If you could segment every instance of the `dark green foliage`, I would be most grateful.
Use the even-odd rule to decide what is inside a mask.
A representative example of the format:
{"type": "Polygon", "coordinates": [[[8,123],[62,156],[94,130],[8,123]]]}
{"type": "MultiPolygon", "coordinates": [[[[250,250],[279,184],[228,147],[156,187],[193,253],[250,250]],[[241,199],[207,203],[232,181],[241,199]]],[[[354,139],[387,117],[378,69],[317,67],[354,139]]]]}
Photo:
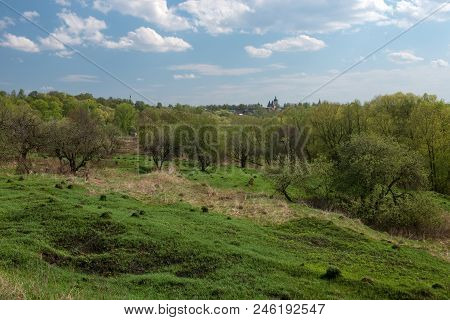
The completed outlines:
{"type": "Polygon", "coordinates": [[[435,289],[444,289],[444,286],[440,285],[442,284],[436,283],[432,285],[432,288],[435,289]]]}
{"type": "Polygon", "coordinates": [[[107,196],[105,195],[101,195],[99,199],[101,201],[106,201],[107,200],[107,196]]]}
{"type": "Polygon", "coordinates": [[[133,212],[131,215],[131,217],[136,218],[140,217],[140,216],[139,212],[133,212]]]}
{"type": "Polygon", "coordinates": [[[341,273],[340,269],[336,267],[331,266],[329,267],[328,267],[326,271],[321,277],[323,279],[330,280],[334,280],[340,277],[341,277],[341,273]]]}
{"type": "Polygon", "coordinates": [[[203,206],[202,205],[201,210],[203,213],[208,213],[209,212],[209,208],[207,206],[203,206]]]}
{"type": "Polygon", "coordinates": [[[112,217],[112,213],[109,211],[105,211],[107,212],[103,212],[100,216],[100,218],[105,219],[110,219],[112,217]]]}

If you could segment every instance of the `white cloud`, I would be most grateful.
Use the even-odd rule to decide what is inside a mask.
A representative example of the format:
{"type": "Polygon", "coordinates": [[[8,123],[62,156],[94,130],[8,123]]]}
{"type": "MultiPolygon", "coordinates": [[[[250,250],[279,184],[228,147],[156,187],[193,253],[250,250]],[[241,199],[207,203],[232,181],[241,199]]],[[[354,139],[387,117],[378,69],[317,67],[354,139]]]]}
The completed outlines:
{"type": "Polygon", "coordinates": [[[39,17],[41,15],[38,12],[34,11],[25,11],[24,13],[23,11],[23,16],[28,19],[32,21],[34,21],[34,19],[39,17]]]}
{"type": "Polygon", "coordinates": [[[99,82],[97,77],[92,75],[76,74],[69,74],[60,79],[60,80],[64,82],[83,83],[95,83],[99,82]]]}
{"type": "Polygon", "coordinates": [[[57,56],[61,58],[71,58],[75,52],[70,50],[64,50],[66,49],[58,51],[54,54],[57,56]]]}
{"type": "Polygon", "coordinates": [[[256,68],[224,68],[220,66],[216,65],[204,64],[187,64],[185,65],[181,65],[171,66],[168,70],[177,71],[188,71],[195,72],[201,75],[208,76],[239,76],[257,73],[263,70],[256,68]]]}
{"type": "Polygon", "coordinates": [[[368,23],[377,23],[390,20],[393,8],[383,0],[322,0],[318,1],[306,0],[302,1],[294,0],[287,0],[283,1],[277,0],[240,0],[240,2],[248,4],[250,11],[242,15],[238,25],[242,28],[248,30],[262,34],[271,31],[290,33],[306,33],[310,34],[317,33],[333,32],[348,29],[368,23]]]}
{"type": "Polygon", "coordinates": [[[191,48],[191,45],[182,39],[175,37],[164,37],[160,35],[154,30],[150,28],[141,27],[131,32],[129,32],[127,36],[120,38],[118,42],[106,40],[103,44],[105,47],[113,49],[131,49],[146,52],[170,52],[168,51],[178,52],[185,51],[191,48]]]}
{"type": "Polygon", "coordinates": [[[379,12],[392,12],[393,10],[392,6],[388,5],[382,0],[359,0],[354,4],[353,8],[356,9],[371,10],[375,10],[379,12]]]}
{"type": "Polygon", "coordinates": [[[442,59],[436,59],[431,62],[431,65],[436,68],[447,68],[449,65],[450,64],[446,61],[442,59]]]}
{"type": "Polygon", "coordinates": [[[55,3],[62,6],[70,6],[71,4],[72,3],[68,0],[55,0],[55,3]]]}
{"type": "Polygon", "coordinates": [[[39,91],[43,92],[47,92],[54,91],[55,89],[54,87],[50,86],[44,86],[40,88],[39,91]]]}
{"type": "Polygon", "coordinates": [[[287,38],[271,43],[267,43],[262,46],[262,48],[257,48],[250,46],[245,47],[245,49],[250,56],[260,58],[266,58],[271,56],[273,52],[288,52],[311,51],[316,51],[326,47],[326,44],[321,40],[305,35],[299,35],[299,36],[287,38]]]}
{"type": "Polygon", "coordinates": [[[181,80],[194,79],[196,78],[195,74],[176,74],[172,77],[176,80],[181,80]]]}
{"type": "Polygon", "coordinates": [[[251,46],[247,46],[243,49],[252,57],[259,58],[267,58],[271,56],[273,52],[271,50],[264,48],[258,48],[251,46]]]}
{"type": "MultiPolygon", "coordinates": [[[[435,10],[441,6],[445,4],[446,1],[424,0],[402,0],[396,2],[395,6],[394,17],[387,24],[393,24],[398,26],[402,28],[405,28],[410,26],[417,21],[425,17],[435,10]]],[[[428,18],[428,20],[432,20],[441,22],[446,21],[450,19],[450,6],[447,2],[447,5],[441,8],[441,10],[428,18]]]]}
{"type": "Polygon", "coordinates": [[[3,17],[5,18],[0,19],[0,30],[7,28],[9,26],[11,26],[15,24],[13,19],[9,17],[3,17]]]}
{"type": "Polygon", "coordinates": [[[306,0],[185,0],[173,5],[169,5],[167,0],[93,0],[93,7],[106,14],[113,10],[125,15],[129,15],[140,18],[165,30],[173,31],[193,29],[204,29],[209,33],[214,35],[228,33],[235,31],[241,32],[263,34],[269,31],[275,31],[287,33],[311,33],[333,32],[353,28],[367,23],[386,24],[393,24],[396,12],[391,0],[322,0],[318,1],[306,0]]]}
{"type": "Polygon", "coordinates": [[[102,32],[107,27],[105,22],[92,17],[84,18],[79,17],[77,14],[66,10],[64,10],[57,14],[62,23],[62,26],[54,30],[51,34],[52,35],[45,38],[38,38],[43,50],[53,50],[60,51],[58,55],[66,56],[68,51],[65,47],[64,44],[72,46],[90,43],[99,44],[103,43],[106,40],[102,32]]]}
{"type": "Polygon", "coordinates": [[[31,52],[35,53],[40,51],[38,46],[31,40],[25,37],[20,36],[16,36],[12,34],[8,33],[4,34],[4,39],[0,41],[0,46],[6,47],[21,51],[27,52],[31,52]]]}
{"type": "Polygon", "coordinates": [[[393,52],[388,54],[389,59],[393,62],[403,64],[408,64],[422,61],[425,60],[421,57],[416,56],[415,54],[409,51],[400,51],[398,52],[393,52]]]}
{"type": "Polygon", "coordinates": [[[167,0],[94,0],[93,4],[94,8],[106,14],[107,13],[112,10],[118,11],[123,14],[141,18],[148,22],[153,23],[166,30],[173,31],[190,29],[192,27],[186,18],[176,14],[176,8],[167,6],[167,0]]]}
{"type": "Polygon", "coordinates": [[[247,13],[251,13],[252,11],[248,4],[240,0],[188,0],[179,4],[179,8],[189,13],[194,17],[195,25],[206,29],[210,34],[220,34],[232,32],[235,27],[241,24],[241,20],[247,13]]]}
{"type": "Polygon", "coordinates": [[[280,40],[273,43],[266,43],[263,47],[270,50],[279,52],[298,51],[316,51],[326,47],[325,43],[321,40],[305,35],[298,35],[300,36],[280,40]]]}
{"type": "Polygon", "coordinates": [[[74,53],[67,49],[64,44],[71,46],[84,45],[90,44],[111,49],[124,49],[141,51],[146,52],[167,52],[171,51],[178,52],[184,51],[190,49],[191,45],[182,39],[177,37],[163,37],[154,30],[150,28],[142,27],[130,32],[116,41],[104,35],[104,30],[108,28],[105,22],[94,17],[82,18],[75,13],[63,9],[58,15],[62,23],[62,26],[54,30],[51,36],[44,38],[39,38],[42,49],[57,51],[57,55],[61,57],[69,57],[74,53]]]}
{"type": "MultiPolygon", "coordinates": [[[[141,18],[157,27],[168,31],[193,30],[203,29],[213,35],[235,32],[264,34],[270,31],[290,34],[299,33],[309,34],[326,33],[346,30],[357,31],[364,24],[407,26],[439,6],[444,1],[440,0],[323,0],[316,1],[308,0],[185,0],[176,3],[166,0],[92,0],[93,8],[106,14],[113,10],[125,15],[141,18]]],[[[442,21],[450,19],[450,4],[439,13],[432,17],[433,20],[442,21]]]]}

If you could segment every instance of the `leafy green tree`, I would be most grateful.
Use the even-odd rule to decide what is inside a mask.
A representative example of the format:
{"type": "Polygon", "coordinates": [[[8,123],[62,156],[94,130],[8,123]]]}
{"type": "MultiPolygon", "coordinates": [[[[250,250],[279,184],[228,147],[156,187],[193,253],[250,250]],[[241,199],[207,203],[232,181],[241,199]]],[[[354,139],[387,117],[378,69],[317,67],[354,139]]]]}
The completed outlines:
{"type": "Polygon", "coordinates": [[[364,117],[358,102],[348,105],[333,104],[325,102],[313,108],[312,108],[309,120],[312,130],[313,136],[317,142],[320,142],[319,148],[319,153],[327,154],[328,155],[335,160],[337,160],[339,146],[349,140],[353,134],[359,134],[365,130],[364,117]]]}
{"type": "Polygon", "coordinates": [[[339,149],[340,159],[337,169],[339,175],[336,180],[338,191],[351,198],[357,204],[356,215],[370,224],[375,224],[383,207],[389,207],[394,208],[403,204],[406,199],[412,195],[411,191],[421,189],[427,185],[427,177],[421,156],[416,152],[411,151],[404,146],[390,139],[372,135],[353,136],[353,138],[339,149]]]}
{"type": "Polygon", "coordinates": [[[127,103],[122,103],[115,108],[114,122],[115,124],[124,134],[130,134],[136,127],[136,120],[137,112],[135,108],[131,105],[127,103]]]}
{"type": "Polygon", "coordinates": [[[56,119],[60,119],[62,116],[62,103],[58,100],[54,100],[47,102],[46,100],[42,99],[36,99],[31,102],[31,107],[36,110],[41,114],[42,119],[47,120],[56,119]]]}
{"type": "Polygon", "coordinates": [[[428,161],[429,175],[433,191],[448,192],[449,185],[450,161],[449,157],[450,151],[450,108],[442,102],[424,101],[413,109],[410,119],[413,140],[412,144],[415,145],[416,149],[424,153],[428,161]]]}
{"type": "Polygon", "coordinates": [[[341,186],[347,193],[363,198],[372,195],[379,185],[381,189],[380,197],[391,195],[396,199],[402,196],[402,193],[397,194],[396,191],[400,192],[405,189],[417,189],[426,185],[427,181],[422,159],[416,152],[413,152],[391,139],[370,135],[353,136],[353,138],[339,149],[340,157],[339,167],[341,186]]]}

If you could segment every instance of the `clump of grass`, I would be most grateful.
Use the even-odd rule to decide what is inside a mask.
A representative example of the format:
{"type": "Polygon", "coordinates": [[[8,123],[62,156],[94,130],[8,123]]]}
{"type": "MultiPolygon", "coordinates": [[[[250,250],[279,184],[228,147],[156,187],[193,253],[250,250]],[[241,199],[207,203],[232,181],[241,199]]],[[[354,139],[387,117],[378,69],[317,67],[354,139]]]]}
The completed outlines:
{"type": "Polygon", "coordinates": [[[107,212],[103,212],[100,216],[100,218],[105,219],[111,219],[112,215],[112,213],[108,211],[107,212]]]}
{"type": "Polygon", "coordinates": [[[203,213],[208,213],[209,212],[209,208],[207,206],[203,206],[202,205],[201,210],[203,213]]]}
{"type": "Polygon", "coordinates": [[[57,184],[56,183],[55,188],[59,189],[63,189],[63,186],[61,184],[57,184]]]}
{"type": "Polygon", "coordinates": [[[436,283],[432,285],[432,288],[435,289],[444,289],[444,286],[438,283],[436,283]]]}
{"type": "Polygon", "coordinates": [[[67,186],[67,189],[71,189],[70,190],[74,188],[75,187],[71,184],[67,186]]]}
{"type": "Polygon", "coordinates": [[[370,285],[374,285],[374,281],[370,278],[369,277],[365,277],[361,279],[362,282],[370,285]]]}
{"type": "Polygon", "coordinates": [[[103,194],[103,195],[100,196],[99,200],[102,201],[106,201],[107,200],[107,196],[103,194]]]}
{"type": "Polygon", "coordinates": [[[341,277],[341,272],[339,268],[333,266],[329,266],[326,271],[321,277],[322,279],[329,280],[334,280],[340,277],[341,277]]]}

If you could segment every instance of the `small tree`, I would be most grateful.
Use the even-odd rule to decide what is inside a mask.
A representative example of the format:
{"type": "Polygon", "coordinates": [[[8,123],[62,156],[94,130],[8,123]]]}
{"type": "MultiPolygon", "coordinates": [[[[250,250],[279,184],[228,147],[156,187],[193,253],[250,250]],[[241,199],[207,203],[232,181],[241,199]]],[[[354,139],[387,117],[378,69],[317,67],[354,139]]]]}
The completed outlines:
{"type": "Polygon", "coordinates": [[[151,157],[157,169],[161,170],[166,162],[171,160],[176,153],[176,149],[177,147],[172,132],[171,128],[168,126],[153,126],[141,130],[140,135],[140,143],[141,151],[150,157],[151,157]]]}
{"type": "Polygon", "coordinates": [[[393,209],[402,205],[408,197],[412,196],[411,191],[419,189],[427,184],[427,175],[421,157],[400,144],[388,139],[375,136],[364,135],[353,137],[350,141],[340,148],[339,152],[340,162],[338,166],[339,177],[336,181],[338,190],[356,201],[357,207],[355,214],[370,224],[375,224],[381,211],[389,207],[393,209]]]}
{"type": "Polygon", "coordinates": [[[122,103],[116,107],[114,117],[114,122],[117,127],[121,129],[124,134],[129,134],[134,129],[135,132],[136,123],[136,119],[137,113],[135,108],[131,105],[127,103],[122,103]]]}
{"type": "Polygon", "coordinates": [[[31,169],[31,164],[28,158],[29,153],[36,150],[40,147],[43,142],[44,133],[43,128],[43,123],[37,114],[27,106],[20,105],[11,109],[2,111],[2,116],[1,125],[3,129],[3,143],[9,146],[10,152],[16,155],[17,165],[16,171],[19,173],[29,173],[31,169]]]}
{"type": "Polygon", "coordinates": [[[120,136],[120,130],[116,127],[114,125],[108,124],[110,125],[107,125],[103,128],[102,143],[104,154],[106,156],[111,156],[115,153],[117,152],[121,145],[121,142],[119,138],[120,136]]]}
{"type": "Polygon", "coordinates": [[[241,168],[246,168],[249,163],[259,164],[259,161],[263,154],[262,150],[263,148],[263,139],[264,135],[261,127],[254,125],[243,125],[241,126],[232,127],[227,131],[228,139],[228,148],[232,159],[238,161],[241,168]]]}
{"type": "Polygon", "coordinates": [[[85,167],[90,161],[105,155],[105,136],[100,127],[91,117],[87,110],[79,109],[69,118],[53,124],[50,129],[49,147],[54,155],[62,162],[67,162],[72,173],[76,174],[80,169],[85,167]]]}

